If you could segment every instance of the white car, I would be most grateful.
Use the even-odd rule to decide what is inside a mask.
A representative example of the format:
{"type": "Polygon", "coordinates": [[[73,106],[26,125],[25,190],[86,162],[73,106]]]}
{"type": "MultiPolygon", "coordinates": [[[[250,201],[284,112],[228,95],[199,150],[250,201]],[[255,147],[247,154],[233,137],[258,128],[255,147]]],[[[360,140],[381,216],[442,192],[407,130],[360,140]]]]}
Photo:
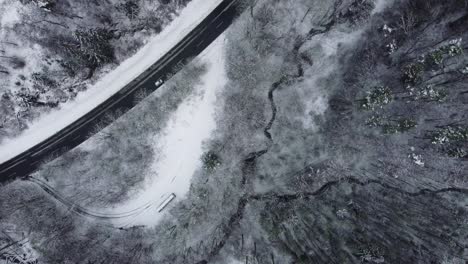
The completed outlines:
{"type": "Polygon", "coordinates": [[[156,88],[157,87],[161,86],[164,82],[162,79],[158,79],[155,83],[156,88]]]}

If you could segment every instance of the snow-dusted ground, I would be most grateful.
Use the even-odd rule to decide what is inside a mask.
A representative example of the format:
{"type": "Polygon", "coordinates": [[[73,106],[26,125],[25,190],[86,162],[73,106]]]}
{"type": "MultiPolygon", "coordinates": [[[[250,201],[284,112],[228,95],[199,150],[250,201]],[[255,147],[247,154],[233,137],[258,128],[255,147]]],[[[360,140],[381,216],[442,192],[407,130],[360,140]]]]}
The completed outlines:
{"type": "Polygon", "coordinates": [[[32,44],[34,45],[25,47],[24,41],[17,36],[15,36],[8,30],[2,30],[6,28],[14,27],[16,23],[19,23],[21,19],[21,13],[25,13],[26,7],[20,1],[10,0],[0,0],[0,40],[9,40],[6,42],[23,43],[20,45],[9,45],[8,48],[9,56],[16,56],[20,58],[27,58],[27,62],[23,68],[14,70],[11,74],[18,76],[15,78],[7,78],[0,80],[0,83],[5,86],[0,88],[0,92],[6,88],[17,87],[14,83],[18,81],[20,75],[28,76],[37,70],[38,65],[44,64],[44,48],[37,44],[32,44]]]}
{"type": "Polygon", "coordinates": [[[189,190],[191,179],[196,169],[201,166],[200,157],[202,153],[202,144],[210,135],[215,128],[215,105],[217,101],[217,92],[224,87],[227,79],[224,67],[224,34],[205,50],[200,56],[201,62],[208,64],[208,70],[201,79],[202,83],[195,88],[195,94],[184,101],[172,115],[167,127],[157,137],[155,147],[160,155],[151,168],[147,173],[145,189],[130,200],[112,209],[109,213],[117,213],[133,211],[137,208],[146,208],[132,217],[116,220],[115,225],[122,226],[144,225],[155,226],[167,210],[167,208],[160,213],[157,212],[157,207],[173,192],[178,197],[170,203],[169,207],[185,196],[189,190]]]}
{"type": "Polygon", "coordinates": [[[243,264],[246,262],[242,262],[233,258],[229,258],[229,260],[225,263],[232,264],[243,264]]]}
{"type": "Polygon", "coordinates": [[[373,9],[371,14],[373,15],[377,13],[382,12],[386,7],[391,5],[392,4],[394,0],[376,0],[375,3],[375,8],[373,9]]]}
{"type": "Polygon", "coordinates": [[[30,240],[25,232],[19,229],[13,224],[1,225],[0,223],[0,228],[2,228],[2,235],[10,239],[8,240],[0,241],[0,246],[3,250],[0,251],[5,259],[0,259],[0,264],[19,263],[36,263],[34,262],[39,255],[37,251],[35,251],[30,242],[30,240]],[[9,247],[8,244],[15,241],[19,242],[9,247]]]}
{"type": "Polygon", "coordinates": [[[186,35],[198,25],[222,0],[192,0],[181,12],[178,17],[171,22],[161,33],[150,39],[148,43],[132,57],[126,60],[120,65],[105,76],[86,91],[81,93],[72,101],[63,105],[57,110],[45,115],[29,124],[29,128],[19,135],[18,137],[6,140],[0,145],[0,163],[6,161],[23,152],[51,136],[96,107],[118,91],[157,61],[174,46],[186,35]]]}

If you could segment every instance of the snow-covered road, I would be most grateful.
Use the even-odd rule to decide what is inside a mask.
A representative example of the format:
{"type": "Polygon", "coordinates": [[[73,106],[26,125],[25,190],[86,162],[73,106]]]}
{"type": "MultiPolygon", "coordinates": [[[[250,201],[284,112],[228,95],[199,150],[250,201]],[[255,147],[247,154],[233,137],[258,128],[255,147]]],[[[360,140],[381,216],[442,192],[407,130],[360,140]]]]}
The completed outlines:
{"type": "Polygon", "coordinates": [[[195,94],[182,103],[172,116],[167,126],[155,141],[155,148],[161,154],[147,173],[145,189],[130,200],[112,209],[108,213],[117,213],[130,211],[147,206],[144,211],[129,218],[115,220],[116,226],[125,226],[142,225],[155,226],[167,210],[157,213],[157,207],[173,192],[178,197],[170,203],[169,207],[185,196],[189,190],[191,179],[196,169],[201,166],[200,157],[202,153],[202,147],[203,141],[209,138],[211,133],[215,128],[215,105],[219,102],[216,95],[218,91],[224,87],[227,79],[224,67],[224,34],[203,51],[200,57],[201,61],[208,65],[208,70],[202,78],[202,83],[195,88],[195,94]]]}

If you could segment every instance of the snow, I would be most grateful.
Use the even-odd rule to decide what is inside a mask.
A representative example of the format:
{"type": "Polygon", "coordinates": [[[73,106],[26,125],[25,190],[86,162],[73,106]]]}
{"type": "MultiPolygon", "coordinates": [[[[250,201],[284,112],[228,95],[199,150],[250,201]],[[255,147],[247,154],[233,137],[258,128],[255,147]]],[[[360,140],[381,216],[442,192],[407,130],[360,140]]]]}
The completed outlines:
{"type": "Polygon", "coordinates": [[[165,27],[161,33],[151,38],[148,43],[133,56],[126,60],[116,68],[104,76],[86,91],[81,93],[72,101],[65,104],[59,109],[43,116],[29,125],[29,128],[22,133],[17,137],[6,140],[0,145],[0,163],[8,160],[25,151],[31,147],[45,140],[93,109],[117,92],[156,62],[192,30],[210,13],[220,4],[222,0],[192,0],[181,12],[178,17],[165,27]]]}
{"type": "Polygon", "coordinates": [[[324,87],[322,80],[337,70],[338,62],[336,61],[337,55],[342,47],[349,45],[357,41],[364,31],[361,29],[354,31],[344,31],[341,28],[333,29],[324,34],[315,35],[310,41],[303,46],[303,50],[307,50],[315,57],[322,58],[306,71],[307,77],[301,87],[296,87],[302,98],[309,98],[305,103],[303,115],[298,115],[298,119],[302,124],[305,129],[316,131],[318,128],[315,121],[317,116],[322,116],[328,108],[328,87],[324,87]]]}
{"type": "Polygon", "coordinates": [[[195,95],[185,100],[171,116],[167,126],[160,135],[156,135],[154,147],[162,155],[156,159],[152,167],[148,172],[145,184],[146,188],[140,192],[137,196],[122,204],[113,208],[110,213],[116,213],[133,211],[137,208],[145,208],[139,213],[127,219],[116,220],[115,225],[120,226],[127,226],[140,225],[155,226],[168,210],[168,207],[158,214],[157,207],[173,192],[177,197],[169,204],[169,208],[180,199],[184,198],[189,191],[191,179],[197,169],[201,167],[200,157],[203,151],[202,146],[204,141],[209,138],[211,133],[216,128],[215,115],[215,106],[217,102],[216,92],[223,88],[227,81],[224,65],[224,34],[203,51],[200,57],[203,63],[208,64],[208,70],[202,78],[202,83],[195,88],[195,95]]]}
{"type": "Polygon", "coordinates": [[[379,13],[385,10],[385,8],[393,4],[394,0],[376,0],[375,3],[375,7],[372,11],[371,14],[373,15],[377,13],[379,13]]]}
{"type": "Polygon", "coordinates": [[[19,11],[20,7],[21,9],[21,4],[17,1],[5,1],[4,3],[0,3],[0,26],[9,26],[14,24],[20,20],[19,11]]]}
{"type": "Polygon", "coordinates": [[[409,156],[410,159],[417,165],[421,167],[424,167],[425,164],[422,159],[422,156],[414,153],[411,153],[409,156]]]}
{"type": "Polygon", "coordinates": [[[231,257],[227,262],[229,264],[243,264],[246,262],[242,262],[236,259],[231,257]]]}
{"type": "Polygon", "coordinates": [[[1,252],[5,260],[0,259],[0,263],[35,263],[39,255],[34,249],[30,242],[30,239],[25,232],[18,227],[14,224],[6,224],[4,223],[0,225],[2,232],[5,237],[9,239],[0,241],[0,248],[4,247],[11,242],[16,241],[18,242],[10,247],[3,248],[2,252],[1,252]]]}

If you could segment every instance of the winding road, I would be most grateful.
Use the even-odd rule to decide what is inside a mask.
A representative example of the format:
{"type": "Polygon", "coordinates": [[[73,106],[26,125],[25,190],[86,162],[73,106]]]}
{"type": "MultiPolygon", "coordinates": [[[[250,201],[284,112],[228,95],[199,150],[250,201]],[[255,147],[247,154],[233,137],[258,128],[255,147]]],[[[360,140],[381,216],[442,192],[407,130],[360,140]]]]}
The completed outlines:
{"type": "Polygon", "coordinates": [[[144,91],[149,94],[157,89],[162,83],[166,81],[178,70],[199,54],[230,26],[238,13],[239,0],[224,0],[193,30],[157,62],[139,76],[97,107],[52,136],[0,165],[0,183],[7,183],[16,179],[26,177],[39,168],[41,164],[53,158],[61,155],[80,144],[96,133],[97,124],[101,129],[112,122],[105,117],[109,115],[121,116],[132,108],[143,99],[138,96],[144,91]]]}

